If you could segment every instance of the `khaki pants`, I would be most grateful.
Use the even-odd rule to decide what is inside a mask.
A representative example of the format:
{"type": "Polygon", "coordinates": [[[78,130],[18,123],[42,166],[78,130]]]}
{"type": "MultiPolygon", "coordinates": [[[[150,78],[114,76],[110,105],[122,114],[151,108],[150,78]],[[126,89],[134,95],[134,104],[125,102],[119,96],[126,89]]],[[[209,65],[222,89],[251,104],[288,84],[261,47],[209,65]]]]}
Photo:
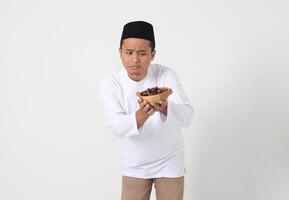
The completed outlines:
{"type": "Polygon", "coordinates": [[[157,200],[183,200],[184,184],[184,177],[174,178],[164,178],[144,179],[124,176],[122,178],[122,195],[121,200],[149,200],[151,192],[152,186],[154,184],[157,200]]]}

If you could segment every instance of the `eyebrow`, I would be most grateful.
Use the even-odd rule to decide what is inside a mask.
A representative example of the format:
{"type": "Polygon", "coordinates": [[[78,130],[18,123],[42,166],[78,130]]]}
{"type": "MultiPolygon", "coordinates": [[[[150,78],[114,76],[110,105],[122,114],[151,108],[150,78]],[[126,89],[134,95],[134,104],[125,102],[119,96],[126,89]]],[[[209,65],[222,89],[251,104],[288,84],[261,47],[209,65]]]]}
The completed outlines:
{"type": "MultiPolygon", "coordinates": [[[[137,50],[137,52],[146,52],[148,50],[142,49],[141,50],[137,50]]],[[[124,49],[127,51],[136,51],[133,49],[124,49]]]]}

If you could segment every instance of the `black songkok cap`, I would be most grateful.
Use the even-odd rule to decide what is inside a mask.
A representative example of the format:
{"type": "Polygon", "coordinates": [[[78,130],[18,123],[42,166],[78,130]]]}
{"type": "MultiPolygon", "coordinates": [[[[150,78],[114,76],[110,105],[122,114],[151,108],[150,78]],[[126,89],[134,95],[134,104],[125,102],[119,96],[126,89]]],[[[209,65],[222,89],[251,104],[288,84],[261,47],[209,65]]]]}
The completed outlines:
{"type": "Polygon", "coordinates": [[[121,43],[124,39],[131,38],[136,38],[145,39],[150,41],[153,43],[155,43],[155,41],[153,27],[150,23],[143,21],[132,21],[134,22],[130,22],[124,25],[122,34],[121,39],[121,43]]]}

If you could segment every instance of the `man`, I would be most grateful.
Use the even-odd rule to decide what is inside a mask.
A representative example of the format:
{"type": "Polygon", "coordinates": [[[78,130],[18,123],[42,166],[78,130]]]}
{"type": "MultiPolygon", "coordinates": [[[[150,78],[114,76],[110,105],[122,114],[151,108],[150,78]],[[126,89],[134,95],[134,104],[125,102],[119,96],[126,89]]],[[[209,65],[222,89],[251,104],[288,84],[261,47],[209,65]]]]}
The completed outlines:
{"type": "Polygon", "coordinates": [[[184,164],[184,143],[181,128],[189,125],[191,121],[193,110],[174,71],[167,67],[160,65],[151,63],[156,53],[153,27],[150,23],[142,21],[134,21],[126,24],[123,28],[119,50],[120,56],[124,69],[118,72],[106,77],[101,81],[100,94],[107,126],[111,128],[116,136],[121,137],[123,149],[122,176],[122,200],[149,200],[153,183],[156,191],[157,200],[182,200],[183,198],[185,167],[184,164]],[[159,87],[169,87],[173,91],[166,101],[162,101],[153,104],[142,100],[139,95],[139,92],[156,86],[159,87]]]}

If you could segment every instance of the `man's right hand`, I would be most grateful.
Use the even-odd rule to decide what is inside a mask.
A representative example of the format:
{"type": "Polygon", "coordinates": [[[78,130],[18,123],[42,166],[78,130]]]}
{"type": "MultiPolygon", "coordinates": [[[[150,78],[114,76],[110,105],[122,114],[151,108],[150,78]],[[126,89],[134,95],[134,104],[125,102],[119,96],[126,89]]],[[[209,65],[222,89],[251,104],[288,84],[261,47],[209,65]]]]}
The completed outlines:
{"type": "MultiPolygon", "coordinates": [[[[151,104],[146,101],[141,99],[140,97],[138,100],[139,105],[139,109],[136,111],[136,115],[137,127],[140,128],[149,117],[153,115],[155,111],[153,107],[152,108],[151,104]]],[[[137,95],[138,96],[139,96],[138,92],[137,95]]]]}

